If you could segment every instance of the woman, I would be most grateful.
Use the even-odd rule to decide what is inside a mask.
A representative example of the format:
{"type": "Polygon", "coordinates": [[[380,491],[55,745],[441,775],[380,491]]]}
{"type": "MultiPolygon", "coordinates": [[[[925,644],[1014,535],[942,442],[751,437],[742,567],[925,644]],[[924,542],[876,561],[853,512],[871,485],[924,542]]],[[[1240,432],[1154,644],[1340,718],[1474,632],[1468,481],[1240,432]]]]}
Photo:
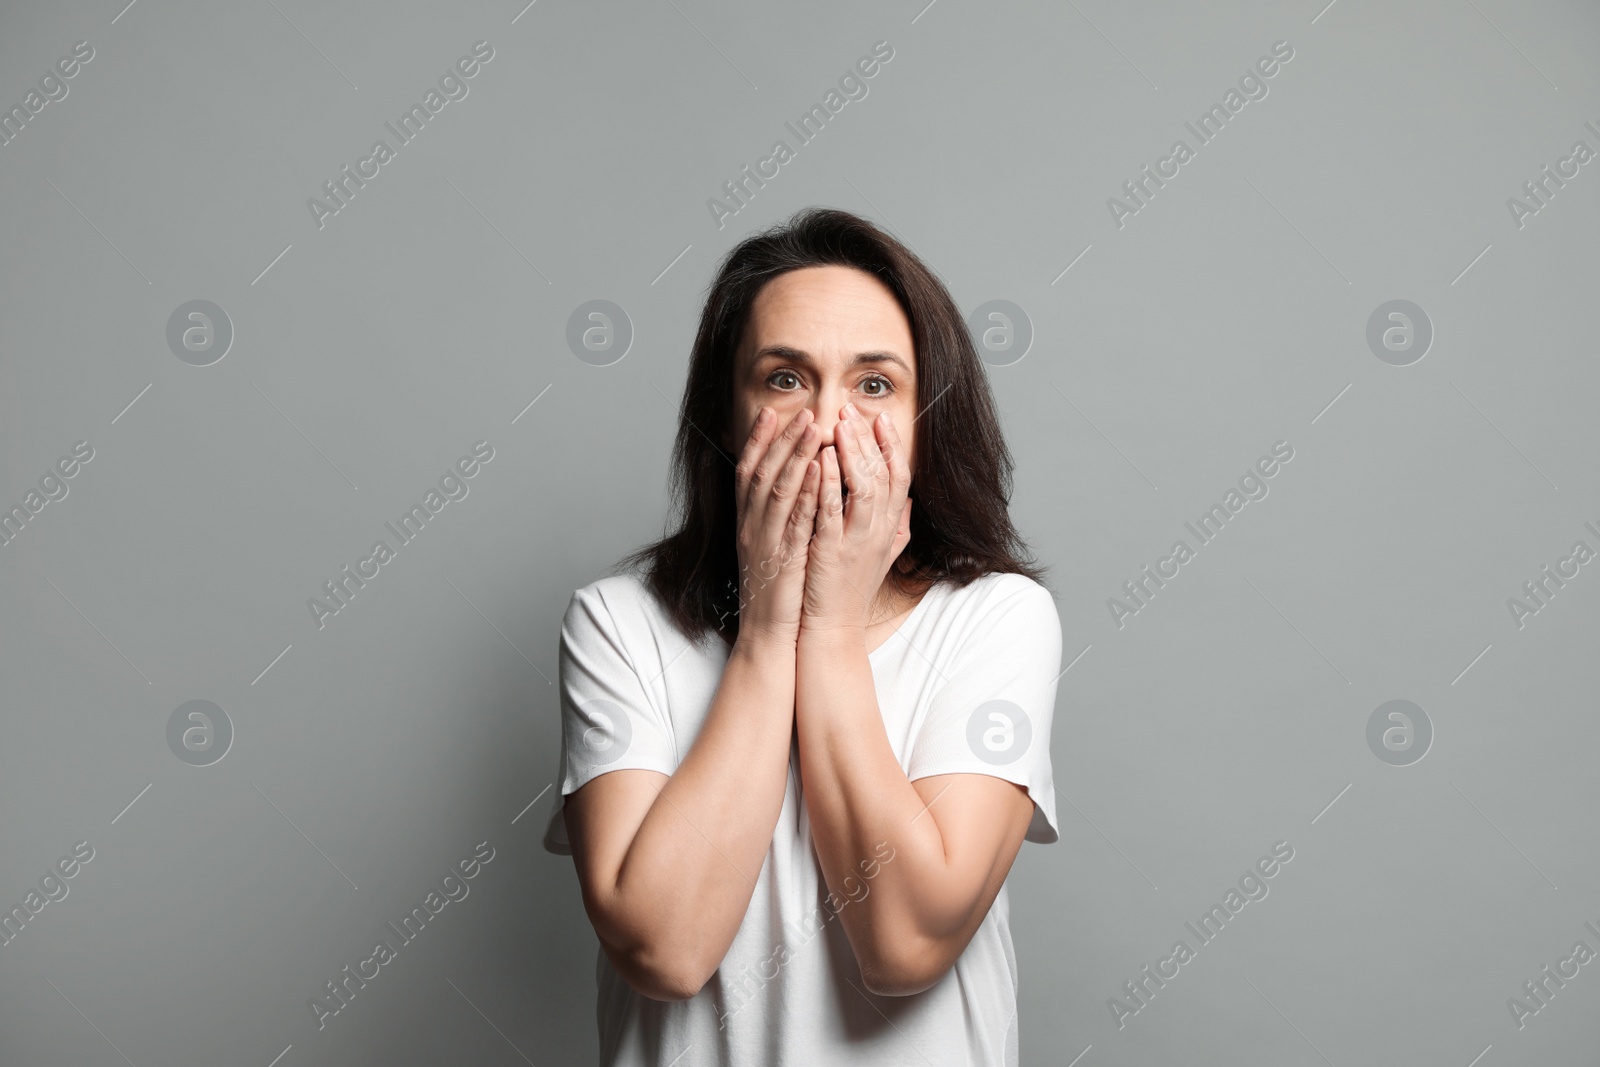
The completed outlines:
{"type": "Polygon", "coordinates": [[[1057,841],[1049,739],[1061,644],[1058,614],[1006,513],[1011,465],[981,366],[957,308],[938,279],[908,250],[867,221],[841,211],[813,209],[732,249],[710,291],[694,345],[672,462],[679,529],[623,561],[643,571],[610,576],[576,591],[561,636],[562,786],[544,846],[574,857],[586,910],[597,934],[601,1062],[608,1066],[1017,1064],[1016,973],[1003,883],[1023,840],[1057,841]]]}

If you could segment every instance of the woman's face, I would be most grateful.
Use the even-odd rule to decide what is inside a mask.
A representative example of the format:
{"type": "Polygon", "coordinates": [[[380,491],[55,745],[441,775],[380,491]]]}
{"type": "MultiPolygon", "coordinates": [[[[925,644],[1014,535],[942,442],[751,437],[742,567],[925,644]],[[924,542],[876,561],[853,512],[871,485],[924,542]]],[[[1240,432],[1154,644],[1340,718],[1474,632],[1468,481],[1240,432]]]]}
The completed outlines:
{"type": "Polygon", "coordinates": [[[825,446],[831,446],[843,406],[852,401],[868,423],[886,411],[896,428],[909,465],[915,470],[916,362],[909,322],[891,292],[877,278],[855,268],[830,265],[789,270],[768,282],[756,295],[735,360],[733,410],[722,444],[737,458],[763,405],[774,410],[779,431],[803,408],[810,408],[825,446]]]}

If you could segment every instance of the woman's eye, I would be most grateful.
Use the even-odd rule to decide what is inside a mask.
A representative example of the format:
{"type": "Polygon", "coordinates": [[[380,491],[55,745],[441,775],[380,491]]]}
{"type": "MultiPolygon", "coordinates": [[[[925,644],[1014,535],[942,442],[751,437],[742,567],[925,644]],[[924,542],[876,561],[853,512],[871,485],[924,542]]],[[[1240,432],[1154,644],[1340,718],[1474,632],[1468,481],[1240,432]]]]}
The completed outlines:
{"type": "MultiPolygon", "coordinates": [[[[803,387],[804,384],[795,372],[787,371],[776,371],[767,380],[768,384],[782,391],[790,391],[803,387]]],[[[861,385],[867,396],[874,398],[886,397],[893,392],[893,383],[883,377],[873,377],[862,380],[861,385]]]]}

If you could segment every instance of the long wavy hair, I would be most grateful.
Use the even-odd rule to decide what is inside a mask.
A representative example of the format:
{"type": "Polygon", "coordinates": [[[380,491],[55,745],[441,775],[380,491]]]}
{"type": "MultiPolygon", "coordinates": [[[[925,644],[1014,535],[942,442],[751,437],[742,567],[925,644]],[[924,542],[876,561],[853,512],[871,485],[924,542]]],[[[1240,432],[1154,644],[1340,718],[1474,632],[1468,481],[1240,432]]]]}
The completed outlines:
{"type": "Polygon", "coordinates": [[[676,528],[619,561],[618,569],[642,568],[644,580],[685,634],[697,641],[712,631],[731,645],[738,632],[739,587],[734,469],[738,458],[718,443],[733,411],[735,359],[755,297],[770,280],[790,270],[827,265],[849,266],[874,276],[891,291],[910,324],[917,382],[918,433],[911,490],[911,537],[886,577],[901,593],[940,581],[960,587],[987,573],[1012,571],[1040,581],[1044,573],[1013,526],[1008,511],[1013,462],[1000,429],[986,375],[961,314],[942,282],[908,248],[867,220],[839,209],[811,208],[742,241],[728,253],[710,287],[692,349],[671,462],[671,496],[676,528]]]}

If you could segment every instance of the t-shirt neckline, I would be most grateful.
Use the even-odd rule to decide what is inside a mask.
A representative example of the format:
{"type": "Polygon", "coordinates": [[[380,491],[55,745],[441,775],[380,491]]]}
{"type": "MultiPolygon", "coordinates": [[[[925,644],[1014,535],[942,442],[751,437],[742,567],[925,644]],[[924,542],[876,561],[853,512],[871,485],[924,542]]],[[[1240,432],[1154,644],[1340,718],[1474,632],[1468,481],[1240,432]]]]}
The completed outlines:
{"type": "Polygon", "coordinates": [[[868,653],[869,662],[898,638],[908,634],[923,613],[929,602],[944,583],[935,581],[926,591],[903,622],[882,642],[868,653]]]}

